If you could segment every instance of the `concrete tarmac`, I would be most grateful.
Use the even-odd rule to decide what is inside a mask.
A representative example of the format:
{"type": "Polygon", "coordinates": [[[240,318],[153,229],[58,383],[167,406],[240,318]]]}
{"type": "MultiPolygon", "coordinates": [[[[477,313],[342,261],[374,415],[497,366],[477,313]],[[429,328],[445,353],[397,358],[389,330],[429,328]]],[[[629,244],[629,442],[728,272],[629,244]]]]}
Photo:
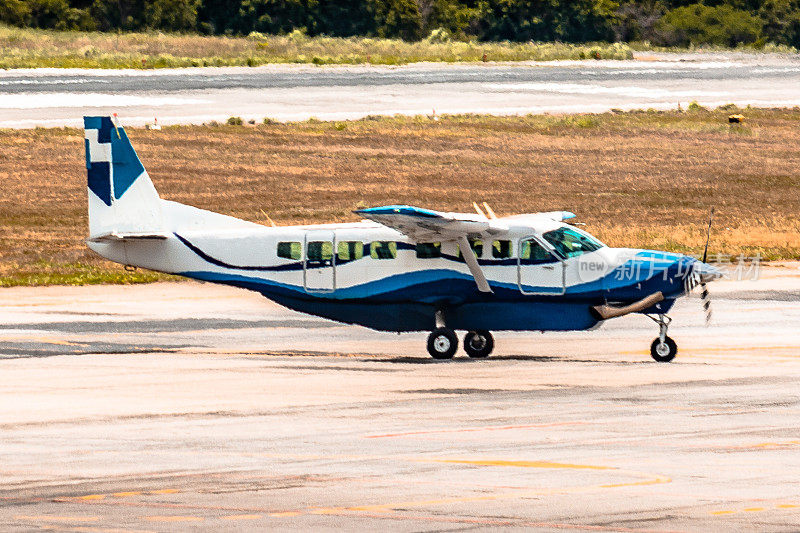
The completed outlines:
{"type": "Polygon", "coordinates": [[[648,350],[657,328],[644,316],[630,316],[611,321],[597,331],[572,333],[497,333],[497,351],[487,360],[433,361],[424,350],[425,334],[387,335],[289,312],[247,291],[191,282],[130,286],[16,288],[0,290],[0,527],[4,531],[153,531],[278,529],[443,531],[504,528],[589,531],[797,531],[800,526],[800,275],[797,263],[762,270],[761,280],[713,283],[714,324],[705,329],[698,297],[685,298],[675,307],[670,334],[678,343],[679,355],[670,365],[651,361],[648,350]]]}
{"type": "Polygon", "coordinates": [[[356,119],[369,115],[467,113],[510,115],[551,113],[604,112],[613,109],[674,109],[695,100],[711,108],[728,103],[761,107],[791,107],[800,104],[800,59],[793,55],[737,52],[676,54],[640,52],[633,61],[556,61],[546,62],[458,64],[423,63],[400,66],[341,65],[337,66],[270,65],[262,67],[195,68],[143,70],[65,69],[18,69],[0,72],[0,128],[17,128],[66,126],[82,127],[82,115],[118,113],[125,126],[140,126],[157,118],[162,125],[226,121],[231,115],[260,122],[266,117],[279,121],[356,119]]]}

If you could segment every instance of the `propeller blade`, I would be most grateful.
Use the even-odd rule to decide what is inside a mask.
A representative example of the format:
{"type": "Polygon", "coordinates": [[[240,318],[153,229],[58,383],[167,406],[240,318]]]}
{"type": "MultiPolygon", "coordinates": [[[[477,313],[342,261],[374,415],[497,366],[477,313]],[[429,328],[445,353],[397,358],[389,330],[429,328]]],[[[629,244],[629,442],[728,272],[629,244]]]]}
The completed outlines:
{"type": "MultiPolygon", "coordinates": [[[[705,313],[705,325],[709,327],[712,317],[712,313],[710,297],[707,284],[703,279],[702,273],[696,277],[699,278],[699,284],[701,288],[701,293],[700,295],[703,309],[705,313]]],[[[707,229],[707,236],[702,259],[704,265],[707,261],[710,238],[710,233],[712,225],[715,209],[713,206],[710,211],[707,229]]],[[[694,275],[690,277],[694,278],[694,275]]]]}
{"type": "Polygon", "coordinates": [[[715,209],[716,208],[712,207],[710,212],[707,230],[707,236],[702,262],[706,264],[709,244],[710,238],[710,233],[715,209]]]}
{"type": "Polygon", "coordinates": [[[706,283],[701,281],[701,300],[703,308],[706,316],[705,323],[707,327],[710,323],[712,318],[712,311],[711,306],[710,295],[706,283]]]}

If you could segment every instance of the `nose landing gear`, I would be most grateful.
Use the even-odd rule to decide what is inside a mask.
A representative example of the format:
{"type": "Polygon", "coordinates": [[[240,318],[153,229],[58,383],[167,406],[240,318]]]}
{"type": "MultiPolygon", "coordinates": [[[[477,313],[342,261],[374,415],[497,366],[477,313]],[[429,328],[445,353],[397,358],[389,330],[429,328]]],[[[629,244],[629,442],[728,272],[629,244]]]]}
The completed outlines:
{"type": "Polygon", "coordinates": [[[668,327],[672,320],[669,316],[661,314],[656,317],[646,315],[659,325],[659,336],[655,339],[651,345],[651,355],[654,360],[658,362],[669,362],[673,360],[677,353],[677,346],[674,340],[667,336],[668,327]]]}

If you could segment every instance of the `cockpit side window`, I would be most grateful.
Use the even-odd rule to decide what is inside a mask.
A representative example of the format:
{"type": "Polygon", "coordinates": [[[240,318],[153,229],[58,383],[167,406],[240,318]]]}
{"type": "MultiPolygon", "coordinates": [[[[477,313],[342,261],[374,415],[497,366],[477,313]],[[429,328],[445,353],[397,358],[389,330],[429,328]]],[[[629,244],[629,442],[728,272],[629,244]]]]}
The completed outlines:
{"type": "Polygon", "coordinates": [[[589,236],[567,227],[562,227],[552,231],[547,232],[542,235],[545,240],[550,243],[559,255],[565,259],[578,256],[586,253],[595,251],[603,247],[603,245],[589,236]]]}
{"type": "Polygon", "coordinates": [[[528,239],[521,242],[519,250],[519,258],[521,264],[536,264],[557,262],[559,260],[534,239],[528,239]]]}

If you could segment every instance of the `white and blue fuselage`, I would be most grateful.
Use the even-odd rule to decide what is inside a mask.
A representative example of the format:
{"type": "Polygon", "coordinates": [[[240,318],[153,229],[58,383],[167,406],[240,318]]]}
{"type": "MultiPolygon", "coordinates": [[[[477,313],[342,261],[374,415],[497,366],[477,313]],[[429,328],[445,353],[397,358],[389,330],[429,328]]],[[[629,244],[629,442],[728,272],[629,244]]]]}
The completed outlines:
{"type": "Polygon", "coordinates": [[[692,278],[715,275],[712,268],[688,256],[656,251],[610,248],[600,243],[589,234],[564,222],[572,213],[547,213],[502,217],[437,212],[406,206],[389,206],[358,211],[366,220],[355,223],[271,227],[160,199],[123,131],[107,117],[86,117],[87,163],[89,174],[90,248],[104,257],[120,263],[253,290],[289,308],[314,315],[385,331],[430,331],[444,324],[452,330],[579,330],[591,328],[605,318],[599,307],[662,315],[693,286],[692,278]]]}

